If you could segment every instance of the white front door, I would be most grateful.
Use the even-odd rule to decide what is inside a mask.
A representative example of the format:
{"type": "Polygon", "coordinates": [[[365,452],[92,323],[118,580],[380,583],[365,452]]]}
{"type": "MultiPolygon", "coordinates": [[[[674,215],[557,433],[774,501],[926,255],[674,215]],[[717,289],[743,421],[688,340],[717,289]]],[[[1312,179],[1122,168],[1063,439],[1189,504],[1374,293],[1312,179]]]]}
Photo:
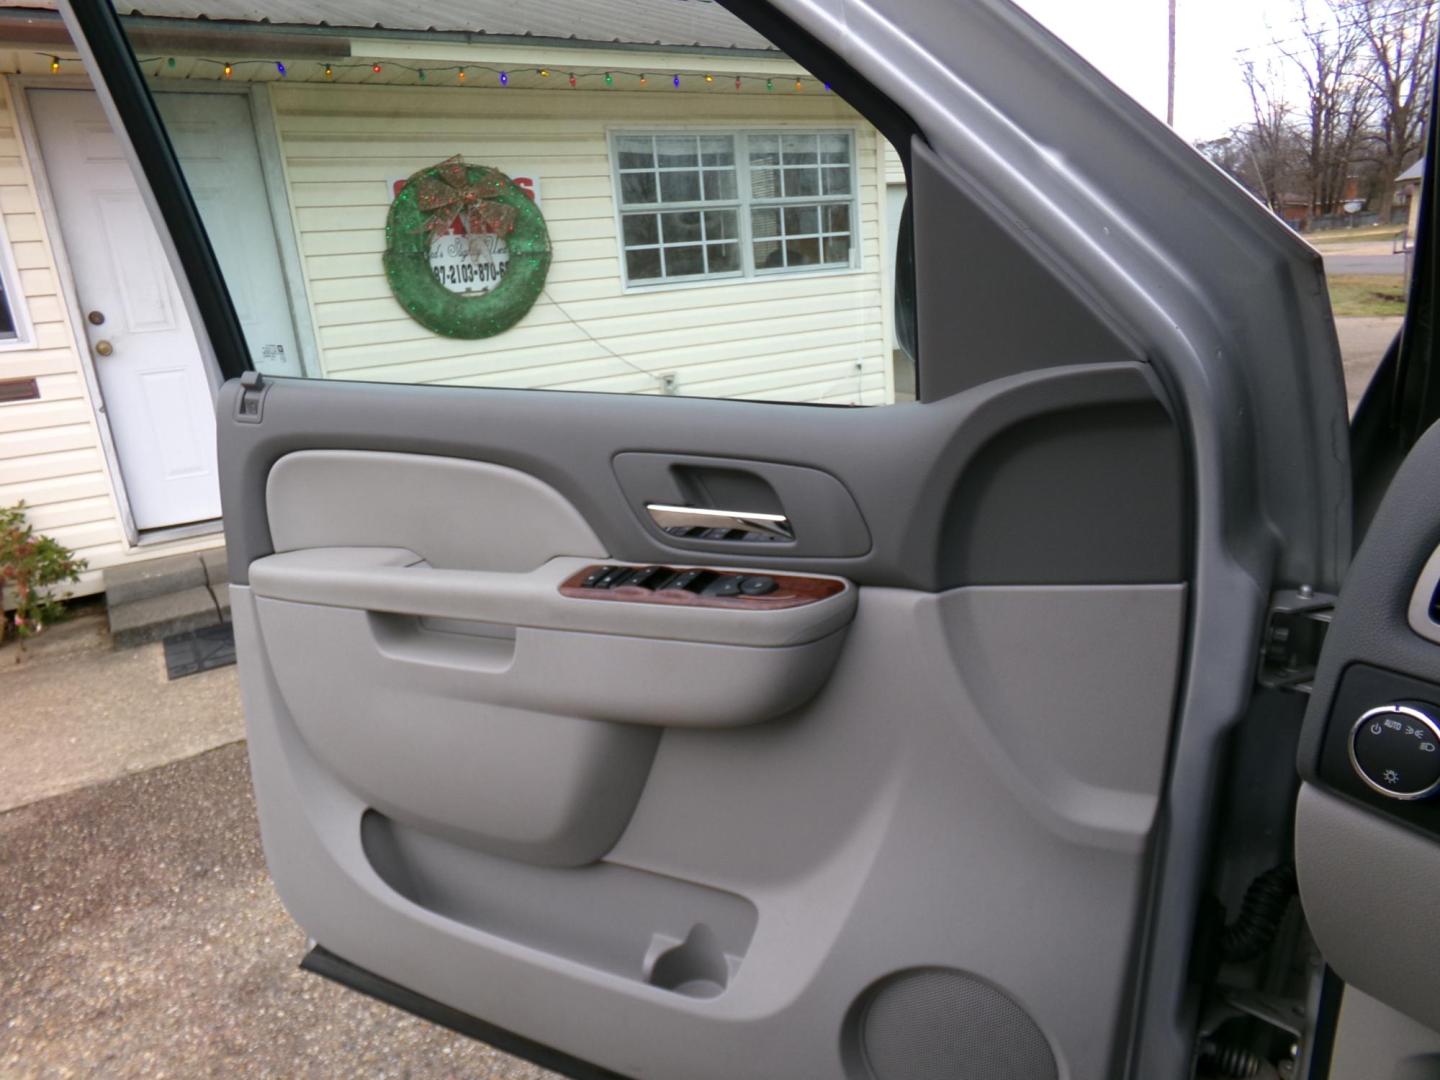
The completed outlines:
{"type": "MultiPolygon", "coordinates": [[[[31,90],[30,101],[86,323],[87,332],[135,526],[144,530],[215,518],[220,514],[214,443],[213,394],[183,304],[122,152],[90,90],[31,90]]],[[[160,92],[156,98],[220,262],[256,369],[269,374],[299,376],[303,370],[247,96],[232,93],[160,92]]]]}
{"type": "Polygon", "coordinates": [[[123,152],[93,93],[85,90],[35,90],[28,96],[73,273],[103,400],[135,526],[142,530],[212,519],[220,515],[212,389],[184,304],[123,152]]]}

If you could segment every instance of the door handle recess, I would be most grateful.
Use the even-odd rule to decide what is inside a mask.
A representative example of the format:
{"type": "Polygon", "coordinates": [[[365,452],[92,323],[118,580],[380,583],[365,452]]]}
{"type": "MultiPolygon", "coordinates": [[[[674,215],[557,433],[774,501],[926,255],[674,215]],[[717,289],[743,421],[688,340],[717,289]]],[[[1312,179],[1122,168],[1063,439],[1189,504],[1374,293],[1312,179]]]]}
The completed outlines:
{"type": "Polygon", "coordinates": [[[760,533],[779,540],[792,541],[796,536],[789,520],[784,514],[735,511],[661,504],[647,504],[647,509],[653,521],[663,530],[679,527],[721,528],[760,533]]]}

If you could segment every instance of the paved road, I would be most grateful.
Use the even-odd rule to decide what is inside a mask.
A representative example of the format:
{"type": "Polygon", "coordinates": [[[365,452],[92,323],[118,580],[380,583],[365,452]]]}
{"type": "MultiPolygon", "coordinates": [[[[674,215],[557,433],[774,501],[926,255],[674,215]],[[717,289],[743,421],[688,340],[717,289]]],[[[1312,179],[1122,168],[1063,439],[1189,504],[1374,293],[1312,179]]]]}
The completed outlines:
{"type": "Polygon", "coordinates": [[[1402,320],[1398,317],[1348,317],[1335,320],[1341,352],[1349,409],[1353,413],[1376,368],[1398,331],[1402,320]]]}
{"type": "Polygon", "coordinates": [[[1349,253],[1338,252],[1324,254],[1324,263],[1327,273],[1338,275],[1403,275],[1405,259],[1404,254],[1377,253],[1349,253]]]}
{"type": "Polygon", "coordinates": [[[295,969],[305,941],[278,901],[263,864],[243,744],[234,745],[0,814],[0,1077],[10,1080],[49,1077],[161,1078],[242,1077],[545,1080],[550,1074],[295,969]]]}

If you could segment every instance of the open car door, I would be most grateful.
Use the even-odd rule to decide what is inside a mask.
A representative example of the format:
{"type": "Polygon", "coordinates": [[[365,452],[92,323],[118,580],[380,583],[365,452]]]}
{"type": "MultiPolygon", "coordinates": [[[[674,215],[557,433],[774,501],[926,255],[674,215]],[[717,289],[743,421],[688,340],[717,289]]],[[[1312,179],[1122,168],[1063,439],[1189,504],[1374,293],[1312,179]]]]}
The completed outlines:
{"type": "MultiPolygon", "coordinates": [[[[1008,2],[629,2],[601,27],[591,3],[425,5],[394,0],[362,26],[304,26],[258,2],[214,5],[198,28],[155,8],[64,5],[145,186],[218,377],[219,467],[250,753],[267,859],[285,905],[315,942],[310,967],[568,1074],[664,1078],[1041,1079],[1187,1076],[1195,1063],[1206,963],[1195,962],[1232,733],[1255,722],[1253,683],[1272,592],[1333,592],[1350,555],[1345,396],[1319,259],[1279,221],[1008,2]],[[245,339],[246,271],[198,210],[227,211],[186,178],[156,100],[176,68],[194,84],[261,83],[277,163],[264,174],[294,247],[318,365],[304,379],[266,373],[265,342],[245,339]],[[510,182],[529,169],[542,201],[510,182]]],[[[1267,758],[1284,815],[1294,785],[1293,742],[1267,758]]],[[[1288,859],[1289,833],[1277,826],[1252,868],[1288,859]]],[[[1268,698],[1297,728],[1299,698],[1268,698]]]]}

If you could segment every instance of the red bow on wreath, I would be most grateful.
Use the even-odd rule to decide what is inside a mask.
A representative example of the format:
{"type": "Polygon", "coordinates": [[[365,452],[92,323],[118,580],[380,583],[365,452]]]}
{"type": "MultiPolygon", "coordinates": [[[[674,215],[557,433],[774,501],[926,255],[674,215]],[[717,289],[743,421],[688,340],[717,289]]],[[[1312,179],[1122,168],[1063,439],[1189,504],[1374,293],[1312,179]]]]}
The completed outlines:
{"type": "Polygon", "coordinates": [[[416,205],[426,216],[423,227],[435,239],[450,231],[457,218],[470,234],[511,234],[515,229],[516,212],[513,207],[494,201],[505,192],[509,181],[501,172],[491,168],[482,168],[479,179],[470,180],[470,167],[457,155],[441,163],[416,181],[416,205]]]}

